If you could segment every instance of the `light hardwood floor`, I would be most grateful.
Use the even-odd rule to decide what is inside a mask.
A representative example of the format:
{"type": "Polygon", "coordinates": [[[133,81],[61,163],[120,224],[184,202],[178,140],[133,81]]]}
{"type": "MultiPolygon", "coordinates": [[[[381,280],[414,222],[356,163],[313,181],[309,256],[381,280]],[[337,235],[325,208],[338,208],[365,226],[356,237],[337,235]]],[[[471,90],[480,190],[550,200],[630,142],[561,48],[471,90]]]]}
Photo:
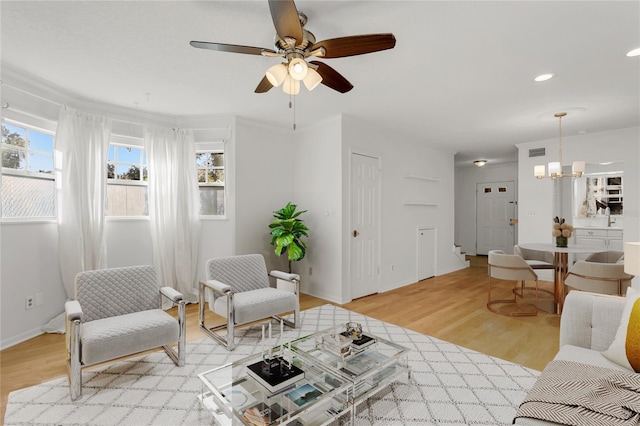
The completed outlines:
{"type": "MultiPolygon", "coordinates": [[[[558,350],[559,316],[540,311],[538,316],[513,318],[491,313],[486,307],[488,283],[486,257],[470,257],[471,267],[448,274],[432,278],[391,291],[361,298],[344,305],[338,306],[472,349],[541,371],[558,350]]],[[[65,360],[66,356],[64,335],[44,334],[0,352],[1,404],[1,418],[3,421],[9,392],[66,375],[65,360]]],[[[187,305],[187,341],[193,341],[205,337],[198,328],[197,305],[187,305]]],[[[329,302],[303,294],[301,298],[301,309],[306,310],[329,302]]],[[[223,323],[223,319],[207,311],[207,324],[223,323]]],[[[541,286],[551,287],[551,283],[541,282],[541,286]]]]}

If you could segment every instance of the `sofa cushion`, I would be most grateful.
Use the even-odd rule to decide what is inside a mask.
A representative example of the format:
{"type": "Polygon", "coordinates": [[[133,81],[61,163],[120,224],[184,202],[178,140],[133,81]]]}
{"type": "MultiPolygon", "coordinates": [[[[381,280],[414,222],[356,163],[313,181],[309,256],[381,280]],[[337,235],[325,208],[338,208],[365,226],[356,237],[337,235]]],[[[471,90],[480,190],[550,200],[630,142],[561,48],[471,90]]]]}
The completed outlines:
{"type": "Polygon", "coordinates": [[[605,358],[601,352],[594,350],[572,345],[563,345],[554,358],[554,360],[570,361],[597,366],[600,367],[613,369],[626,372],[629,372],[629,370],[605,358]]]}
{"type": "Polygon", "coordinates": [[[179,333],[178,321],[167,313],[159,309],[138,312],[82,323],[80,332],[81,348],[81,361],[83,365],[89,365],[173,343],[178,341],[179,333]]]}
{"type": "MultiPolygon", "coordinates": [[[[268,287],[260,289],[242,292],[234,294],[233,300],[235,311],[235,324],[244,324],[269,317],[275,313],[281,313],[293,311],[297,308],[297,298],[295,294],[288,291],[268,287]]],[[[227,317],[227,297],[223,296],[217,298],[213,304],[213,311],[220,316],[227,317]]]]}
{"type": "Polygon", "coordinates": [[[606,358],[628,369],[636,372],[640,372],[640,292],[630,287],[627,292],[625,304],[620,323],[613,342],[603,354],[606,358]]]}

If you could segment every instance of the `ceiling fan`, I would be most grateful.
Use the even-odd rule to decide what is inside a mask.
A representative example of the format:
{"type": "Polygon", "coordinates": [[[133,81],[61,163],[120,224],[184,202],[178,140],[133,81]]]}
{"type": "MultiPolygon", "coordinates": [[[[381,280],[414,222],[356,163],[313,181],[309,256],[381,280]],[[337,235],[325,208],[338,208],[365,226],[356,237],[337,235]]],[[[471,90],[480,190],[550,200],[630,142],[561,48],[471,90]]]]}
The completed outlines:
{"type": "Polygon", "coordinates": [[[282,57],[285,61],[269,68],[255,90],[256,93],[264,93],[275,87],[282,85],[285,93],[295,95],[299,93],[301,80],[309,91],[321,84],[344,94],[354,87],[348,80],[330,66],[315,60],[306,61],[310,58],[339,58],[375,52],[394,48],[396,41],[393,34],[388,33],[348,36],[316,42],[315,36],[304,28],[308,16],[298,11],[293,0],[269,0],[269,8],[276,31],[275,40],[275,50],[265,48],[200,41],[190,41],[192,47],[219,51],[275,57],[282,57]]]}

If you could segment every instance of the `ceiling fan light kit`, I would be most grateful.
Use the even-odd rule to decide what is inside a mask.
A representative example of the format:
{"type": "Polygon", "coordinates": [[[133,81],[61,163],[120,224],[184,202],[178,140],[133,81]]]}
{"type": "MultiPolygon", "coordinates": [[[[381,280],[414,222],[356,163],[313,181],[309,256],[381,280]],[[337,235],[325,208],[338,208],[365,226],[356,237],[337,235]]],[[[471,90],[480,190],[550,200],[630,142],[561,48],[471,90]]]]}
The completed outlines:
{"type": "Polygon", "coordinates": [[[307,62],[308,58],[339,58],[371,53],[394,48],[396,41],[394,35],[390,33],[360,35],[341,37],[317,42],[314,34],[304,28],[307,22],[307,15],[298,11],[293,0],[268,0],[270,12],[276,32],[275,39],[275,50],[256,47],[211,42],[195,41],[189,42],[193,47],[218,51],[284,58],[285,62],[269,68],[255,90],[256,93],[264,93],[283,84],[283,90],[288,94],[295,94],[299,92],[300,81],[304,82],[306,88],[311,91],[321,83],[328,87],[341,93],[346,93],[352,89],[353,85],[334,69],[326,64],[315,61],[307,62]],[[288,82],[287,77],[296,82],[288,82]]]}
{"type": "Polygon", "coordinates": [[[289,95],[295,95],[299,94],[300,90],[300,81],[295,79],[290,76],[292,75],[287,75],[284,81],[283,86],[283,92],[289,95]]]}
{"type": "Polygon", "coordinates": [[[310,91],[314,90],[322,81],[322,77],[316,70],[309,66],[308,70],[307,75],[303,81],[306,88],[310,91]]]}
{"type": "Polygon", "coordinates": [[[288,74],[287,67],[282,63],[274,65],[267,70],[265,74],[270,84],[275,87],[279,87],[284,81],[288,74]]]}

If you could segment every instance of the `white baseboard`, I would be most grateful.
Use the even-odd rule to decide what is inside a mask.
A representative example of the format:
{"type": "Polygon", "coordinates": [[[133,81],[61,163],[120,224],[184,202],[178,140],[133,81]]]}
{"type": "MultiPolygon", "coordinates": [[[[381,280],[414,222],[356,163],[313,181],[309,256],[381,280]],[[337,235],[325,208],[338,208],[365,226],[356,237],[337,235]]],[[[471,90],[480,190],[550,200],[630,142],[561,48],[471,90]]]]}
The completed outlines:
{"type": "Polygon", "coordinates": [[[0,343],[0,350],[3,350],[23,342],[40,335],[45,333],[41,330],[41,326],[36,328],[32,329],[20,334],[7,339],[1,340],[0,343]]]}
{"type": "Polygon", "coordinates": [[[437,271],[436,276],[438,276],[446,274],[460,270],[465,269],[469,266],[468,264],[466,265],[460,265],[452,266],[446,269],[437,271]]]}

